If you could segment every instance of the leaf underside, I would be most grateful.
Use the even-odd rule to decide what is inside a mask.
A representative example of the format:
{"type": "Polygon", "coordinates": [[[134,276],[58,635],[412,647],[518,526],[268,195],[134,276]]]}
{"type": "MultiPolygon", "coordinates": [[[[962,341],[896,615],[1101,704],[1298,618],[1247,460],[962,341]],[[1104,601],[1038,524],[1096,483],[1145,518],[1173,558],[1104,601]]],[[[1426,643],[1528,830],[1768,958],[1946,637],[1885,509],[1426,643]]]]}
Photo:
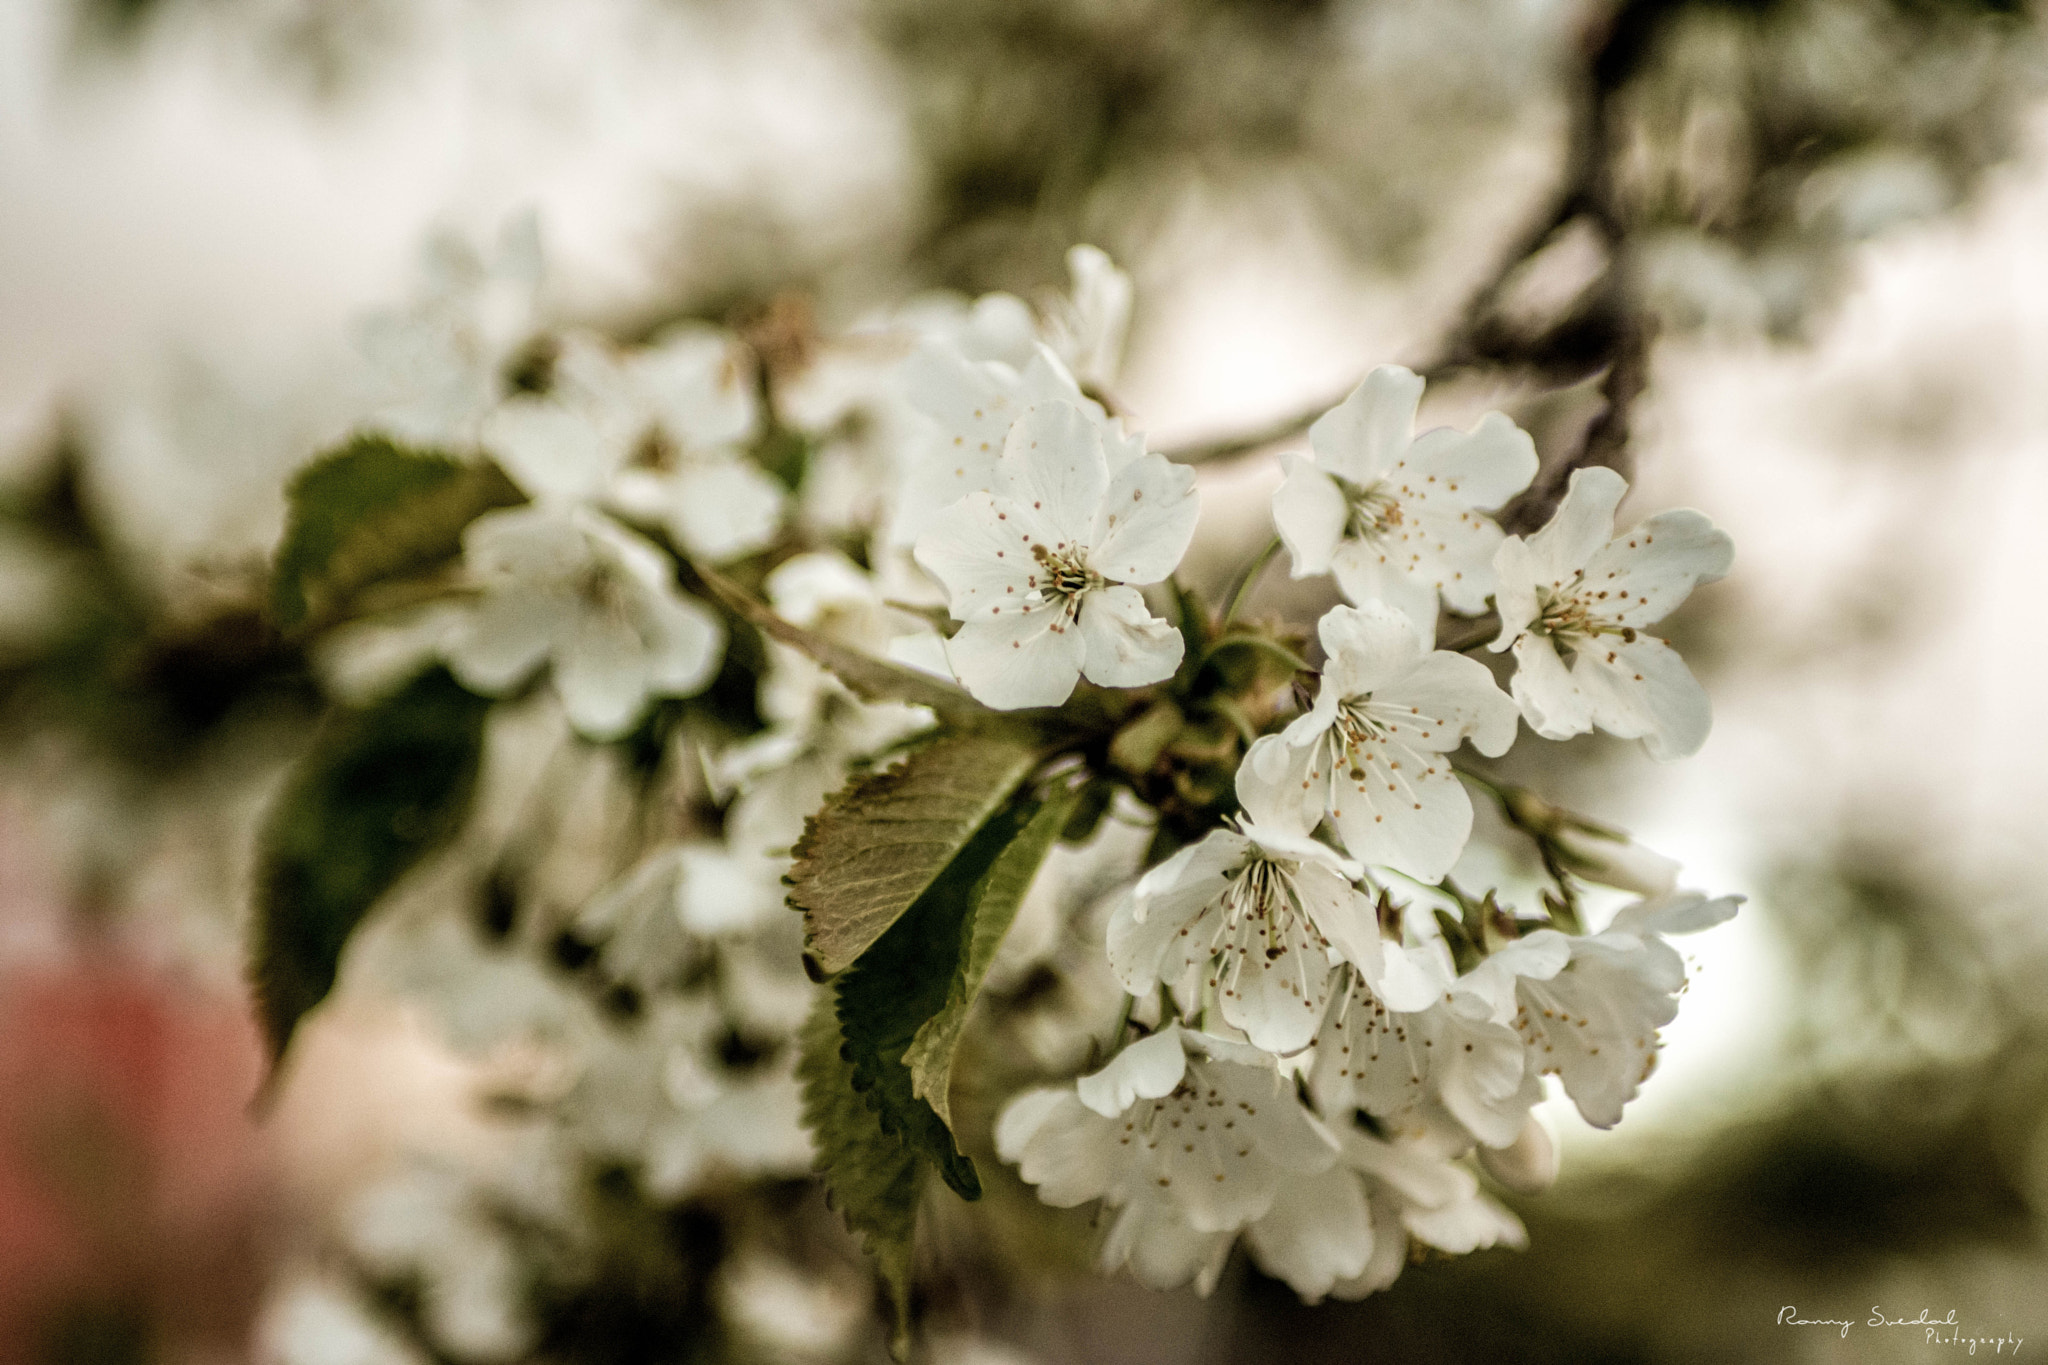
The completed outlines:
{"type": "Polygon", "coordinates": [[[462,826],[475,787],[489,702],[465,690],[444,670],[435,667],[372,708],[334,713],[268,813],[259,843],[251,974],[273,1063],[282,1056],[301,1018],[331,992],[346,943],[374,903],[408,869],[462,826]]]}
{"type": "Polygon", "coordinates": [[[803,1119],[816,1144],[818,1170],[827,1185],[828,1200],[876,1259],[896,1312],[896,1353],[900,1359],[906,1346],[912,1250],[923,1163],[902,1141],[882,1130],[879,1117],[853,1085],[853,1064],[842,1056],[839,1024],[830,991],[822,993],[804,1027],[797,1069],[803,1093],[803,1119]]]}
{"type": "Polygon", "coordinates": [[[970,896],[962,953],[940,1009],[920,1026],[901,1060],[910,1070],[914,1095],[928,1103],[950,1129],[952,1122],[949,1097],[953,1057],[970,1008],[1007,933],[1039,869],[1071,817],[1080,797],[1080,788],[1063,788],[1048,796],[975,885],[970,896]]]}
{"type": "Polygon", "coordinates": [[[280,628],[294,630],[318,625],[339,616],[357,594],[376,581],[430,568],[451,558],[459,549],[462,529],[484,511],[524,501],[520,493],[493,464],[464,462],[444,454],[408,448],[379,435],[362,434],[301,470],[288,489],[289,518],[277,555],[271,589],[271,611],[280,628]]]}
{"type": "Polygon", "coordinates": [[[845,970],[891,928],[1028,776],[1042,752],[1034,737],[993,729],[944,735],[914,750],[895,768],[856,779],[808,822],[789,875],[789,903],[806,914],[806,966],[821,977],[845,970]]]}

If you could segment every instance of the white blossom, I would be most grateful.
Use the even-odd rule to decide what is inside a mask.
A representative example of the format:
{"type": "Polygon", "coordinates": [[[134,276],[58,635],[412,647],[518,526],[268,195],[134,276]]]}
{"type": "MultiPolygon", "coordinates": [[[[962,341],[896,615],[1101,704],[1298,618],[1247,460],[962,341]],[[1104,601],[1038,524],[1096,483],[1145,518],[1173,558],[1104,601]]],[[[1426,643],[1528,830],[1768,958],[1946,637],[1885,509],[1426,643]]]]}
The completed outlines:
{"type": "MultiPolygon", "coordinates": [[[[1373,1190],[1375,1215],[1384,1210],[1394,1216],[1382,1225],[1387,1234],[1397,1227],[1415,1239],[1443,1251],[1459,1255],[1494,1245],[1526,1246],[1526,1233],[1517,1217],[1481,1192],[1476,1177],[1427,1140],[1385,1141],[1352,1127],[1342,1134],[1343,1165],[1366,1176],[1373,1190]]],[[[1336,1289],[1338,1297],[1359,1297],[1385,1284],[1356,1283],[1336,1289]]]]}
{"type": "Polygon", "coordinates": [[[1102,392],[1114,383],[1124,352],[1134,304],[1134,287],[1130,276],[1116,266],[1107,254],[1093,245],[1076,245],[1067,251],[1066,262],[1071,280],[1070,294],[1049,305],[1044,330],[1046,340],[1080,384],[1102,392]]]}
{"type": "Polygon", "coordinates": [[[1128,1265],[1141,1281],[1161,1289],[1193,1280],[1203,1293],[1213,1286],[1235,1231],[1272,1213],[1283,1191],[1302,1178],[1330,1168],[1338,1156],[1338,1142],[1295,1098],[1291,1086],[1263,1053],[1171,1025],[1125,1049],[1101,1071],[1071,1087],[1034,1090],[1012,1099],[997,1121],[996,1148],[1048,1204],[1067,1208],[1099,1198],[1118,1211],[1102,1250],[1104,1269],[1128,1265]]]}
{"type": "Polygon", "coordinates": [[[1449,871],[1471,833],[1471,804],[1446,755],[1468,737],[1481,753],[1497,757],[1511,745],[1516,731],[1516,708],[1479,662],[1448,651],[1428,651],[1413,622],[1387,607],[1373,602],[1361,608],[1338,606],[1322,617],[1318,630],[1328,657],[1314,706],[1279,735],[1255,742],[1240,769],[1275,802],[1296,805],[1300,820],[1311,827],[1328,815],[1352,857],[1434,883],[1449,871]]]}
{"type": "Polygon", "coordinates": [[[663,1198],[681,1197],[712,1173],[795,1175],[810,1165],[811,1147],[800,1117],[800,1094],[791,1059],[736,1072],[721,1063],[716,1046],[730,1022],[717,1002],[699,994],[666,994],[651,1000],[630,1027],[600,1029],[586,1044],[575,1089],[566,1098],[560,1110],[581,1151],[634,1165],[646,1189],[663,1198]]]}
{"type": "Polygon", "coordinates": [[[1697,751],[1712,722],[1707,695],[1676,652],[1646,629],[1677,607],[1698,583],[1713,582],[1727,573],[1733,554],[1732,541],[1698,512],[1680,509],[1654,515],[1620,535],[1613,534],[1613,514],[1628,486],[1613,470],[1597,467],[1576,470],[1552,522],[1526,540],[1508,537],[1495,558],[1502,630],[1490,648],[1513,651],[1517,664],[1511,692],[1533,729],[1547,738],[1562,739],[1597,728],[1625,738],[1642,738],[1653,757],[1671,760],[1697,751]]]}
{"type": "Polygon", "coordinates": [[[714,329],[688,326],[649,347],[622,353],[601,338],[579,332],[563,335],[546,394],[512,396],[483,422],[482,441],[517,484],[536,500],[603,505],[663,526],[688,554],[711,563],[721,562],[764,547],[775,535],[786,499],[786,491],[739,448],[752,437],[758,421],[749,361],[736,339],[714,329]]]}
{"type": "Polygon", "coordinates": [[[1160,983],[1183,988],[1191,981],[1213,991],[1223,1017],[1259,1048],[1282,1055],[1301,1050],[1313,1039],[1328,1002],[1332,964],[1339,959],[1355,964],[1369,981],[1381,975],[1381,944],[1373,904],[1354,884],[1363,870],[1310,836],[1311,823],[1297,819],[1294,805],[1266,801],[1262,792],[1247,788],[1241,766],[1239,784],[1247,812],[1234,828],[1218,829],[1148,872],[1116,910],[1107,929],[1110,964],[1128,990],[1141,996],[1160,983]]]}
{"type": "Polygon", "coordinates": [[[1504,1187],[1521,1194],[1536,1194],[1548,1189],[1555,1182],[1560,1166],[1560,1157],[1555,1140],[1539,1115],[1531,1113],[1525,1121],[1522,1131],[1513,1142],[1504,1147],[1479,1146],[1477,1154],[1481,1167],[1504,1187]]]}
{"type": "Polygon", "coordinates": [[[1538,467],[1532,440],[1501,413],[1489,413],[1467,434],[1444,427],[1414,435],[1413,424],[1424,380],[1400,366],[1383,366],[1372,371],[1345,401],[1319,419],[1310,430],[1312,457],[1286,456],[1286,478],[1273,497],[1274,522],[1291,555],[1294,578],[1334,572],[1341,591],[1354,603],[1382,600],[1403,613],[1433,639],[1439,595],[1453,611],[1481,613],[1494,586],[1492,561],[1503,534],[1484,511],[1497,508],[1528,485],[1538,467]]]}
{"type": "Polygon", "coordinates": [[[1135,586],[1156,583],[1171,575],[1191,539],[1198,511],[1193,472],[1152,453],[1111,468],[1097,424],[1071,403],[1051,402],[1034,405],[1013,425],[994,475],[994,493],[975,492],[941,513],[916,546],[917,561],[945,585],[959,630],[947,644],[947,658],[960,681],[982,702],[1001,709],[1061,704],[1082,676],[1103,686],[1127,687],[1162,681],[1179,665],[1184,645],[1177,629],[1151,615],[1135,586]]]}
{"type": "Polygon", "coordinates": [[[367,366],[361,407],[365,425],[403,440],[431,445],[468,446],[476,440],[479,424],[503,395],[506,367],[532,332],[543,266],[537,219],[529,214],[509,222],[488,262],[466,244],[448,238],[434,242],[429,252],[427,288],[422,298],[405,309],[371,314],[358,324],[356,340],[367,366]]]}
{"type": "Polygon", "coordinates": [[[1542,929],[1494,954],[1487,963],[1510,962],[1524,954],[1568,955],[1557,971],[1518,973],[1513,983],[1513,1009],[1496,1011],[1521,1035],[1534,1068],[1557,1075],[1582,1116],[1597,1128],[1613,1127],[1654,1066],[1659,1044],[1658,1030],[1674,1018],[1685,981],[1684,962],[1662,935],[1699,931],[1734,916],[1740,897],[1708,898],[1694,891],[1625,906],[1608,928],[1598,934],[1570,937],[1542,929]]]}
{"type": "Polygon", "coordinates": [[[482,592],[479,600],[443,641],[443,654],[463,685],[491,696],[516,688],[544,662],[552,659],[554,688],[575,728],[593,739],[617,739],[637,723],[650,697],[694,695],[706,685],[717,668],[724,644],[724,629],[712,612],[674,588],[672,564],[655,546],[593,513],[543,504],[489,512],[469,525],[463,537],[465,567],[482,592]]]}
{"type": "Polygon", "coordinates": [[[997,471],[1012,429],[1027,410],[1039,404],[1072,404],[1096,427],[1112,475],[1145,454],[1143,438],[1126,433],[1098,402],[1087,396],[1059,358],[1044,344],[1032,345],[1021,364],[973,358],[951,345],[929,340],[919,345],[901,367],[900,382],[905,399],[927,420],[925,439],[907,463],[893,535],[901,542],[915,542],[931,524],[936,513],[972,493],[994,491],[997,471]]]}
{"type": "Polygon", "coordinates": [[[707,326],[688,326],[672,330],[628,358],[629,377],[654,431],[649,458],[619,471],[609,493],[614,505],[635,515],[659,520],[690,556],[716,564],[760,550],[774,540],[788,499],[787,490],[742,450],[760,425],[751,358],[735,337],[707,326]]]}
{"type": "Polygon", "coordinates": [[[1407,960],[1406,975],[1387,974],[1400,988],[1375,991],[1354,975],[1343,983],[1317,1038],[1310,1086],[1324,1112],[1333,1114],[1364,1110],[1395,1136],[1457,1135],[1455,1146],[1474,1141],[1489,1146],[1508,1146],[1518,1138],[1531,1107],[1543,1098],[1538,1075],[1515,1031],[1498,1016],[1512,1011],[1514,970],[1557,972],[1568,953],[1559,946],[1545,960],[1533,955],[1455,979],[1439,939],[1413,949],[1387,948],[1407,960]]]}

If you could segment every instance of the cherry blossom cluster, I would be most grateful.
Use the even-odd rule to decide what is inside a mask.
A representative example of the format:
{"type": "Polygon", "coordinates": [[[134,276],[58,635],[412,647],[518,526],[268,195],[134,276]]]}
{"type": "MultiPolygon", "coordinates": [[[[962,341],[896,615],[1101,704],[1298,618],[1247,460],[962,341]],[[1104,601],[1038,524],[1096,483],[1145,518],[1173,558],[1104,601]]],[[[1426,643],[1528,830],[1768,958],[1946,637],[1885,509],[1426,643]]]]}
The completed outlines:
{"type": "MultiPolygon", "coordinates": [[[[1097,781],[1121,783],[1102,833],[1077,832],[1049,863],[990,973],[995,981],[1050,969],[1069,984],[1064,1019],[1038,1029],[994,1126],[994,1149],[1050,1206],[1100,1205],[1103,1262],[1151,1285],[1212,1287],[1234,1245],[1307,1298],[1362,1296],[1393,1281],[1417,1244],[1455,1253],[1523,1241],[1522,1225],[1481,1183],[1533,1192],[1555,1176],[1557,1154],[1537,1108],[1550,1075],[1590,1124],[1612,1126],[1649,1072],[1687,976],[1670,938],[1726,920],[1738,903],[1679,889],[1674,866],[1589,822],[1558,818],[1536,833],[1570,879],[1637,892],[1598,932],[1584,933],[1572,889],[1520,909],[1509,886],[1470,892],[1454,877],[1476,826],[1472,790],[1505,799],[1486,769],[1528,731],[1554,741],[1600,729],[1672,759],[1697,751],[1710,725],[1706,693],[1654,626],[1731,562],[1730,541],[1695,511],[1663,512],[1616,531],[1624,479],[1603,467],[1573,469],[1541,530],[1509,536],[1495,514],[1535,498],[1536,446],[1506,415],[1416,432],[1425,381],[1401,367],[1379,367],[1281,458],[1272,521],[1296,579],[1330,576],[1343,600],[1305,630],[1220,619],[1173,581],[1202,521],[1196,470],[1147,447],[1111,397],[1134,291],[1104,254],[1072,252],[1070,292],[1048,299],[922,300],[808,344],[804,362],[772,371],[758,343],[695,323],[630,347],[578,330],[543,337],[485,308],[487,291],[370,329],[379,375],[366,423],[433,446],[486,452],[523,500],[476,517],[462,534],[458,590],[417,620],[406,646],[477,692],[546,714],[504,724],[513,749],[555,724],[586,757],[647,733],[662,705],[738,682],[752,719],[658,731],[681,756],[678,803],[714,816],[646,840],[572,896],[562,930],[635,1010],[623,1031],[563,983],[539,937],[495,957],[442,926],[370,960],[481,1052],[539,1038],[561,1061],[542,1087],[555,1114],[550,1162],[622,1163],[660,1201],[733,1180],[788,1177],[809,1159],[792,1059],[814,1001],[784,883],[808,820],[850,781],[943,723],[926,706],[866,699],[815,655],[769,637],[750,655],[702,583],[729,570],[808,637],[953,684],[993,713],[1026,711],[1055,736],[1079,693],[1137,697],[1127,715],[1220,716],[1217,741],[1146,750],[1119,737],[1086,752],[1097,781]],[[1285,676],[1231,674],[1208,657],[1217,633],[1286,662],[1285,676]],[[762,457],[770,434],[794,435],[805,455],[792,472],[762,457]],[[1458,649],[1436,647],[1443,615],[1478,619],[1458,649]]],[[[331,681],[388,672],[391,643],[341,631],[324,664],[331,681]]],[[[410,1229],[420,1263],[463,1262],[455,1232],[410,1229]]],[[[597,757],[611,790],[645,794],[597,757]]]]}
{"type": "MultiPolygon", "coordinates": [[[[1520,722],[1549,740],[1603,729],[1668,760],[1697,751],[1710,723],[1706,693],[1652,625],[1730,565],[1731,542],[1695,511],[1666,512],[1615,532],[1624,479],[1604,467],[1573,470],[1549,524],[1528,537],[1506,535],[1490,514],[1528,488],[1540,464],[1531,438],[1498,412],[1467,430],[1414,430],[1424,381],[1394,366],[1380,368],[1309,430],[1309,454],[1287,454],[1272,516],[1297,578],[1330,573],[1346,599],[1316,623],[1323,660],[1312,703],[1277,732],[1256,737],[1236,770],[1237,812],[1139,877],[1108,920],[1106,953],[1142,1035],[1077,1083],[1025,1092],[1003,1111],[996,1146],[1048,1203],[1113,1209],[1101,1259],[1155,1286],[1212,1286],[1238,1233],[1257,1263],[1308,1297],[1356,1297],[1392,1282],[1414,1241],[1453,1253],[1523,1239],[1520,1223],[1481,1189],[1466,1157],[1514,1190],[1540,1189],[1557,1168],[1549,1132],[1532,1113],[1553,1074],[1588,1123],[1611,1127],[1654,1064],[1659,1029],[1673,1018],[1686,971],[1666,937],[1724,921],[1737,906],[1660,883],[1590,936],[1503,911],[1489,898],[1473,932],[1450,944],[1433,911],[1474,827],[1460,748],[1497,759],[1515,742],[1520,722]],[[1499,616],[1493,650],[1512,654],[1509,691],[1478,658],[1433,647],[1440,612],[1499,616]]],[[[1182,639],[1135,590],[1171,576],[1196,524],[1194,481],[1126,431],[1041,348],[1016,369],[928,343],[907,375],[912,396],[938,429],[915,487],[954,499],[917,519],[916,560],[948,589],[952,671],[974,696],[996,708],[1059,704],[1082,678],[1109,688],[1159,683],[1181,665],[1182,639]]]]}

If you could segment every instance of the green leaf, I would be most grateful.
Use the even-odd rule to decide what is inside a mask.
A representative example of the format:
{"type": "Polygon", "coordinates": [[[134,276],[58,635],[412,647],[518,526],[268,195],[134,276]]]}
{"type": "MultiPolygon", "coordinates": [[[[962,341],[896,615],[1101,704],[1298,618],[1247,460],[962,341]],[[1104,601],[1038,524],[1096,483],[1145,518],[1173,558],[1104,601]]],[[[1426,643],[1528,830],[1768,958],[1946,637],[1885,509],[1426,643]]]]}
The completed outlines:
{"type": "Polygon", "coordinates": [[[844,1057],[832,990],[822,994],[803,1029],[797,1073],[802,1086],[804,1122],[816,1142],[816,1166],[826,1185],[828,1200],[875,1258],[895,1308],[896,1320],[892,1351],[900,1360],[907,1353],[909,1293],[916,1214],[924,1164],[899,1138],[884,1131],[876,1113],[853,1085],[853,1064],[844,1057]]]}
{"type": "Polygon", "coordinates": [[[464,462],[442,454],[407,448],[379,435],[362,434],[303,469],[288,488],[289,522],[276,556],[270,607],[279,625],[287,630],[311,627],[334,619],[368,586],[380,580],[425,569],[449,559],[459,550],[461,530],[483,512],[525,500],[494,464],[464,462]]]}
{"type": "Polygon", "coordinates": [[[880,939],[930,886],[1025,779],[1041,757],[1041,743],[1029,733],[992,729],[946,734],[914,750],[898,766],[854,780],[808,821],[788,877],[790,904],[806,914],[806,968],[819,978],[844,970],[880,939]]]}
{"type": "Polygon", "coordinates": [[[828,669],[860,697],[872,702],[895,701],[927,706],[942,719],[962,729],[1000,722],[1000,717],[951,684],[937,678],[858,651],[788,621],[726,577],[700,565],[693,565],[694,573],[709,593],[770,637],[801,652],[828,669]]]}
{"type": "Polygon", "coordinates": [[[460,828],[474,790],[489,702],[465,690],[437,667],[370,709],[336,712],[316,739],[268,814],[259,844],[251,972],[273,1061],[281,1057],[300,1019],[332,990],[344,946],[373,904],[410,866],[460,828]]]}
{"type": "Polygon", "coordinates": [[[952,1123],[949,1100],[952,1064],[962,1028],[998,949],[1043,862],[1071,818],[1082,793],[1080,786],[1059,788],[1039,805],[1027,825],[1006,845],[968,895],[964,952],[953,974],[942,1007],[919,1027],[902,1061],[910,1070],[913,1094],[926,1102],[951,1129],[952,1123]]]}
{"type": "Polygon", "coordinates": [[[945,1009],[952,985],[968,956],[977,894],[1003,852],[1028,824],[1039,804],[1025,797],[1005,807],[988,820],[934,882],[837,983],[837,1009],[846,1055],[854,1067],[853,1083],[876,1109],[881,1126],[935,1166],[948,1185],[965,1200],[980,1198],[978,1172],[958,1148],[948,1124],[932,1104],[915,1092],[913,1073],[904,1061],[922,1027],[945,1009]]]}

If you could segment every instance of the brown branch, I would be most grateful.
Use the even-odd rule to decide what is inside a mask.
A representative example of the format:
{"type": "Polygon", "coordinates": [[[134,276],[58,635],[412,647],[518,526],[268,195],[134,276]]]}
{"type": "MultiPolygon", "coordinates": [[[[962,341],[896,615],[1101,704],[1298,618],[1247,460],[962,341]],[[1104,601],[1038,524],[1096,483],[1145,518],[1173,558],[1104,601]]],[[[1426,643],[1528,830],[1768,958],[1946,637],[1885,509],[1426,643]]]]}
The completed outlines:
{"type": "MultiPolygon", "coordinates": [[[[1628,408],[1645,384],[1650,326],[1638,303],[1627,295],[1619,260],[1626,246],[1627,224],[1613,196],[1608,128],[1613,97],[1639,68],[1668,7],[1660,0],[1630,0],[1588,24],[1579,74],[1573,92],[1570,130],[1555,192],[1463,304],[1434,358],[1416,368],[1431,383],[1471,370],[1520,370],[1561,386],[1606,370],[1602,388],[1609,409],[1587,432],[1585,444],[1538,479],[1538,486],[1503,513],[1523,523],[1538,510],[1547,518],[1572,470],[1585,464],[1619,465],[1629,432],[1628,408]],[[1603,279],[1575,306],[1537,335],[1521,335],[1500,317],[1501,298],[1519,269],[1549,245],[1563,229],[1580,220],[1592,225],[1609,257],[1603,279]]],[[[1188,444],[1165,452],[1178,463],[1199,464],[1250,453],[1301,433],[1345,396],[1339,396],[1239,433],[1188,444]]]]}

